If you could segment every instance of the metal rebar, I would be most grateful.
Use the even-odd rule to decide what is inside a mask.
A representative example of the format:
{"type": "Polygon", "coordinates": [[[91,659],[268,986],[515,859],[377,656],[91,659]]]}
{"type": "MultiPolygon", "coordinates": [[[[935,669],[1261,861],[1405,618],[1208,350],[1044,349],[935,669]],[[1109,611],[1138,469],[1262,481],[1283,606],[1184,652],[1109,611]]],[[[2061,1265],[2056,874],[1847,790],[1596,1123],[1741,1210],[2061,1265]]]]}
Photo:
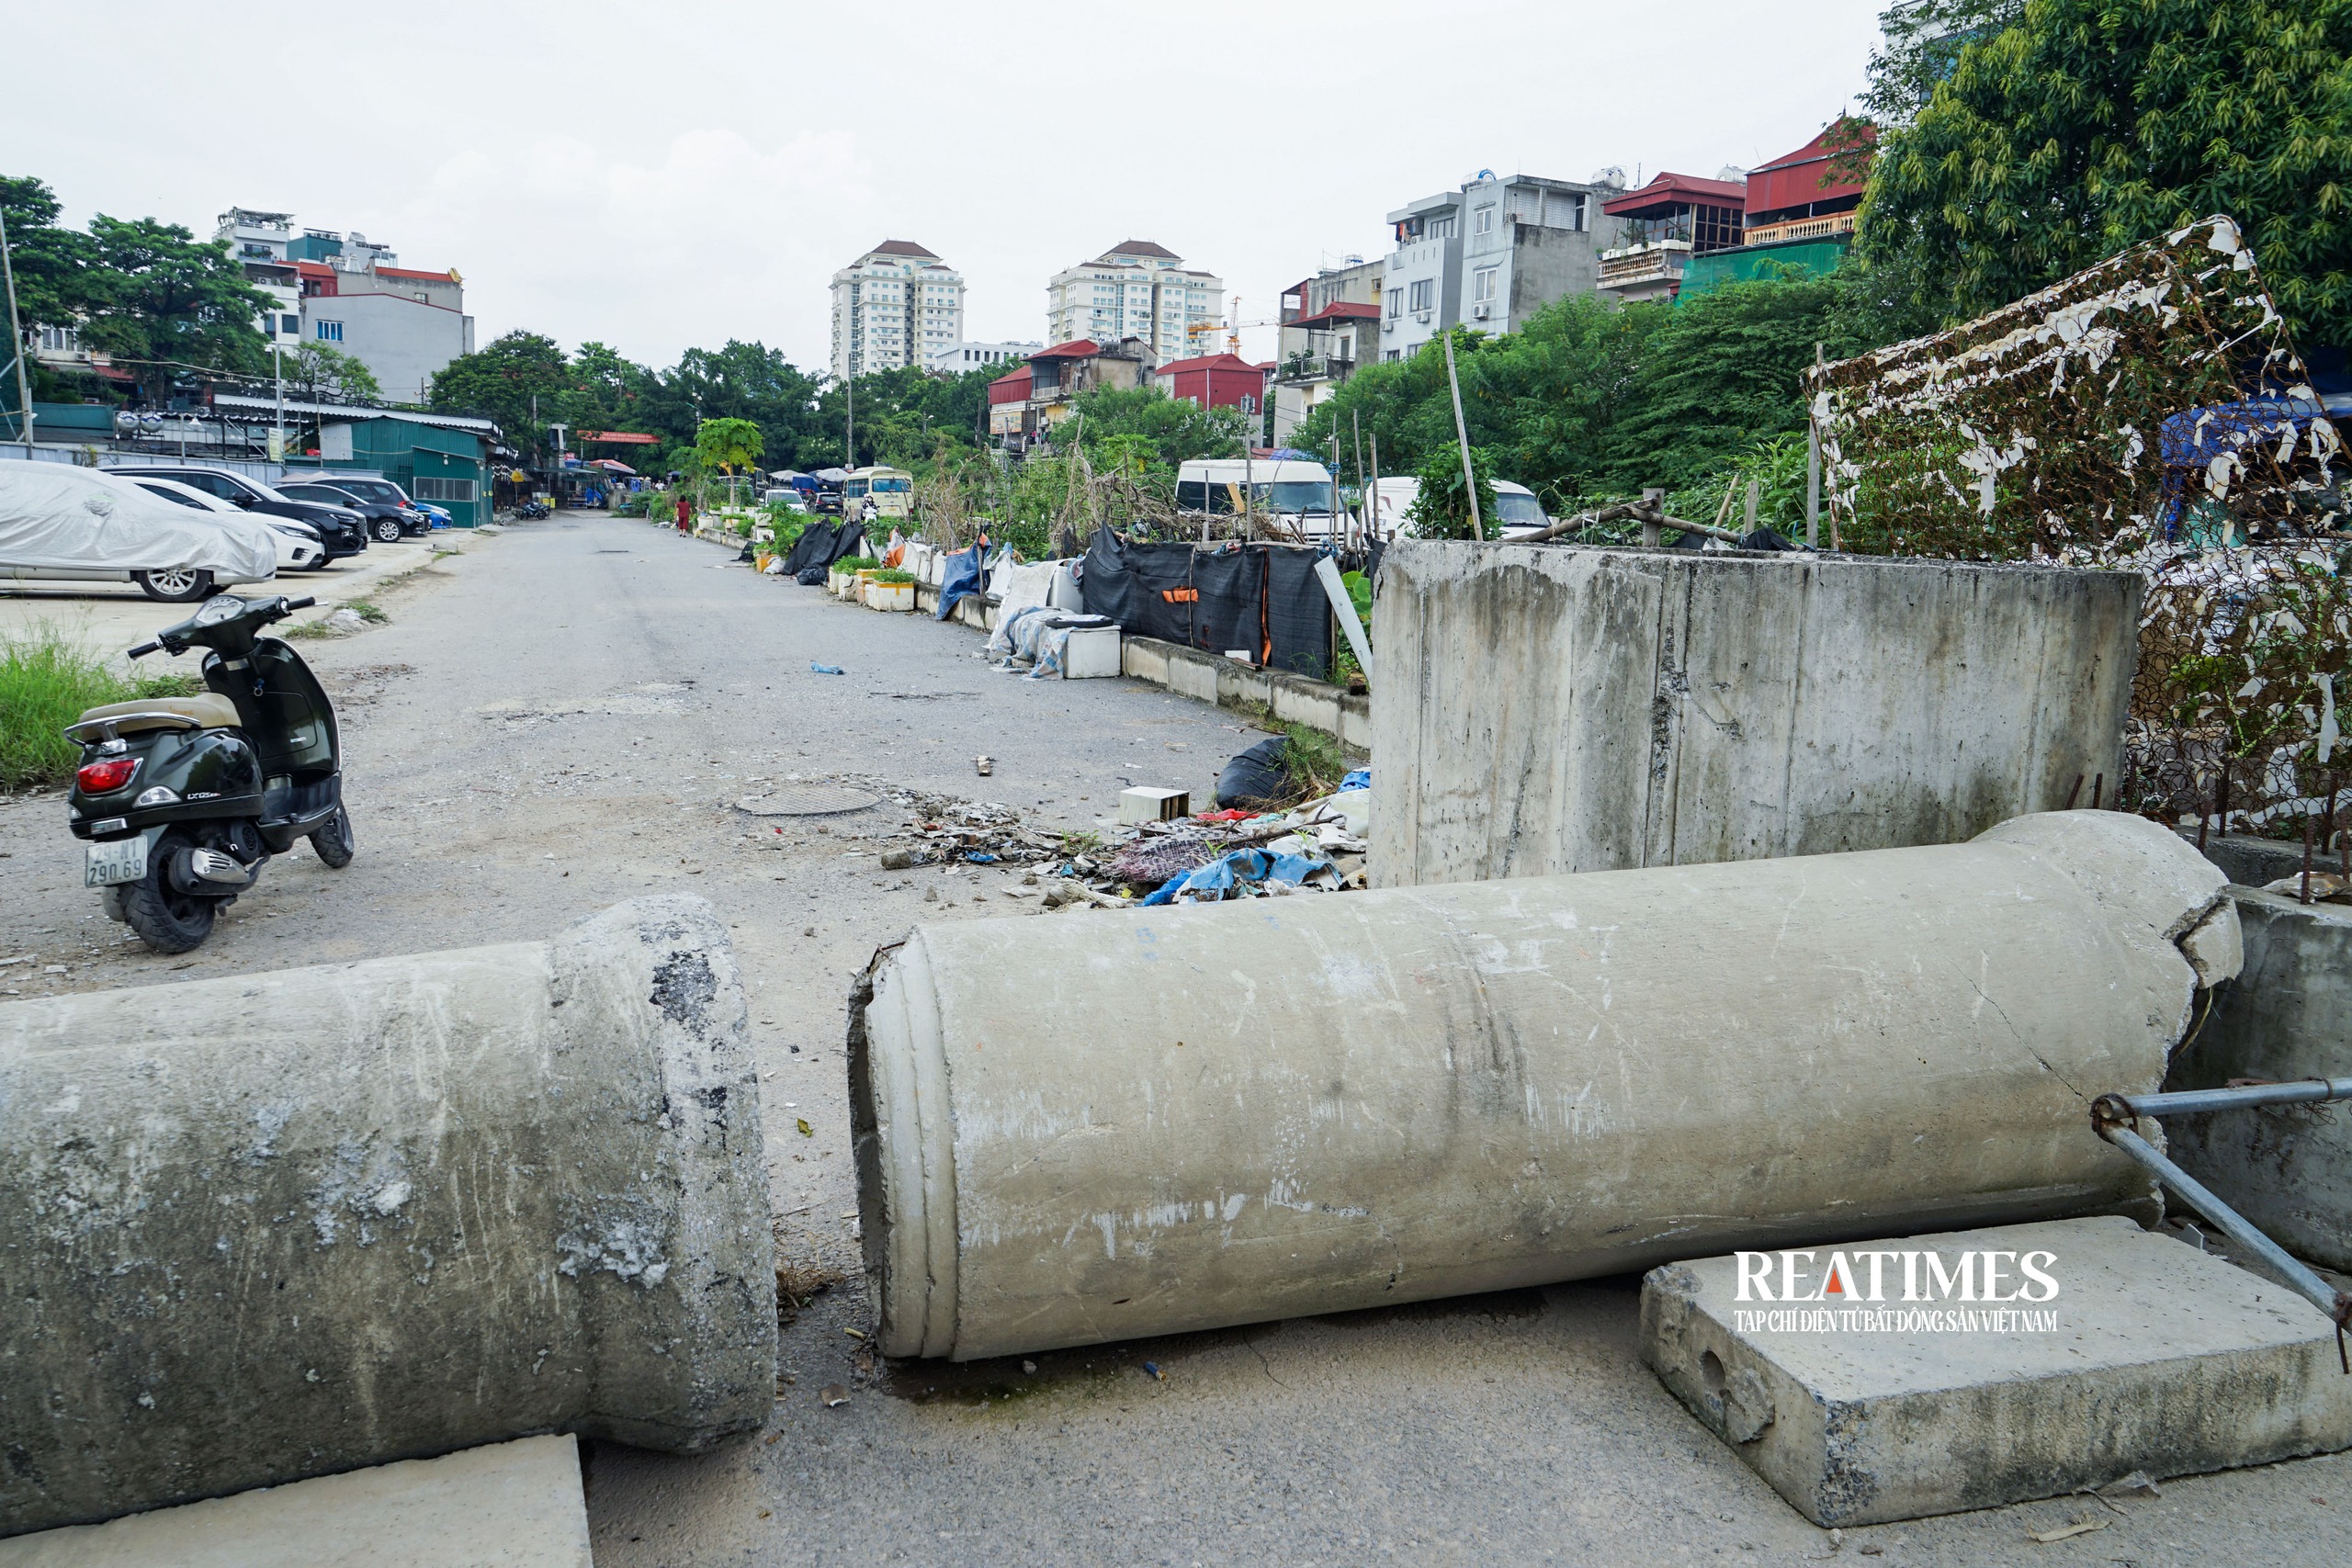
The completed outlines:
{"type": "Polygon", "coordinates": [[[2342,1332],[2352,1311],[2352,1298],[2338,1292],[2234,1212],[2227,1204],[2129,1128],[2094,1117],[2098,1134],[2143,1166],[2239,1247],[2278,1274],[2290,1288],[2318,1307],[2342,1332]]]}
{"type": "Polygon", "coordinates": [[[2311,1078],[2275,1083],[2240,1085],[2211,1089],[2106,1097],[2134,1117],[2189,1114],[2277,1104],[2312,1103],[2352,1098],[2352,1077],[2335,1078],[2311,1078]]]}

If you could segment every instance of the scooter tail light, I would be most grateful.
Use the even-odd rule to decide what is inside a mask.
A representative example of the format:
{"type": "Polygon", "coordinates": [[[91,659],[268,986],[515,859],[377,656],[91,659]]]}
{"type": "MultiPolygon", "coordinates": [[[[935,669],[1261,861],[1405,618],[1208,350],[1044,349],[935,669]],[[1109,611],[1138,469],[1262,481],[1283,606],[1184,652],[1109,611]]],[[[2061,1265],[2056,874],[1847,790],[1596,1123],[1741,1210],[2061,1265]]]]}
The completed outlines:
{"type": "Polygon", "coordinates": [[[76,785],[85,795],[98,795],[111,793],[127,785],[136,773],[143,759],[136,756],[108,758],[81,765],[76,773],[76,785]]]}

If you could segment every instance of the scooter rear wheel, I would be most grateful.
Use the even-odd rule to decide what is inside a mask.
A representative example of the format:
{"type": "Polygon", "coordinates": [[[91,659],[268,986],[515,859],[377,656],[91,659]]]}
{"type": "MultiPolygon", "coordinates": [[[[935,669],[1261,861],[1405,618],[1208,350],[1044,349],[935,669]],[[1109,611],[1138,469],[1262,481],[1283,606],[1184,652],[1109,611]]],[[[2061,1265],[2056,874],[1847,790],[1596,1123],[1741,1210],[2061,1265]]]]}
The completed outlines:
{"type": "Polygon", "coordinates": [[[356,840],[346,807],[338,807],[334,816],[310,835],[310,841],[322,862],[334,870],[349,865],[356,851],[356,840]]]}
{"type": "Polygon", "coordinates": [[[220,899],[181,894],[171,886],[166,868],[174,852],[186,846],[169,835],[153,846],[147,874],[137,882],[119,885],[124,920],[149,949],[160,953],[172,954],[192,951],[210,935],[220,899]]]}

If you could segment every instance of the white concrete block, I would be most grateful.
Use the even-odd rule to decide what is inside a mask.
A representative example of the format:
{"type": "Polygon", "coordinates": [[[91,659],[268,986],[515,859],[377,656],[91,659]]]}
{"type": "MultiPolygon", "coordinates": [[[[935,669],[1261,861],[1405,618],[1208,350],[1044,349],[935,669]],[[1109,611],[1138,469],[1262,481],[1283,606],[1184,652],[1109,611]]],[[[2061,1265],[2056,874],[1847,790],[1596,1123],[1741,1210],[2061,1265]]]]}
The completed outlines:
{"type": "Polygon", "coordinates": [[[1190,814],[1189,791],[1172,788],[1139,786],[1124,789],[1119,797],[1119,820],[1123,825],[1181,819],[1190,814]]]}
{"type": "Polygon", "coordinates": [[[1115,626],[1073,628],[1068,632],[1062,670],[1065,679],[1113,678],[1122,673],[1121,629],[1115,626]]]}
{"type": "Polygon", "coordinates": [[[2333,1325],[2318,1310],[2284,1288],[2118,1216],[1999,1227],[1771,1254],[1743,1254],[1662,1266],[1644,1280],[1641,1354],[1668,1389],[1806,1517],[1826,1528],[1879,1523],[2064,1495],[2144,1471],[2156,1477],[2215,1471],[2352,1447],[2352,1377],[2341,1373],[2333,1325]],[[1952,1271],[1972,1253],[1973,1292],[1937,1288],[1927,1254],[1952,1271]],[[1762,1300],[1759,1278],[1781,1293],[1789,1259],[1809,1301],[1762,1300]],[[2001,1254],[1997,1303],[1984,1300],[1984,1258],[2001,1254]],[[2048,1299],[2020,1262],[2029,1255],[2057,1289],[2048,1299]],[[1902,1314],[1865,1328],[1871,1314],[1902,1314]],[[1833,1269],[1843,1288],[1824,1295],[1833,1269]]]}
{"type": "Polygon", "coordinates": [[[0,1540],[1,1568],[592,1568],[591,1548],[575,1439],[570,1434],[529,1438],[424,1460],[398,1462],[82,1526],[0,1540]]]}

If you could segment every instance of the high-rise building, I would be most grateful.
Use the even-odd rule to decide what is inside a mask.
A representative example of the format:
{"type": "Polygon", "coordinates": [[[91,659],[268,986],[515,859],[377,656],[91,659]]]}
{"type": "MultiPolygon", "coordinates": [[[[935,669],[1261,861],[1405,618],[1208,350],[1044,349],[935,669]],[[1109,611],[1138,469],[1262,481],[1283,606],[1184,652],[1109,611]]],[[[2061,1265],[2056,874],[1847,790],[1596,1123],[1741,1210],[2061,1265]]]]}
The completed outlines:
{"type": "Polygon", "coordinates": [[[831,276],[831,369],[838,378],[888,369],[925,367],[933,354],[963,341],[965,284],[961,276],[928,249],[910,242],[888,239],[831,276]]]}
{"type": "Polygon", "coordinates": [[[1223,280],[1208,273],[1185,267],[1182,257],[1150,241],[1130,240],[1089,261],[1055,275],[1048,286],[1048,343],[1062,344],[1083,338],[1104,344],[1134,337],[1148,344],[1155,360],[1183,358],[1214,345],[1197,331],[1217,323],[1224,310],[1223,280]]]}

